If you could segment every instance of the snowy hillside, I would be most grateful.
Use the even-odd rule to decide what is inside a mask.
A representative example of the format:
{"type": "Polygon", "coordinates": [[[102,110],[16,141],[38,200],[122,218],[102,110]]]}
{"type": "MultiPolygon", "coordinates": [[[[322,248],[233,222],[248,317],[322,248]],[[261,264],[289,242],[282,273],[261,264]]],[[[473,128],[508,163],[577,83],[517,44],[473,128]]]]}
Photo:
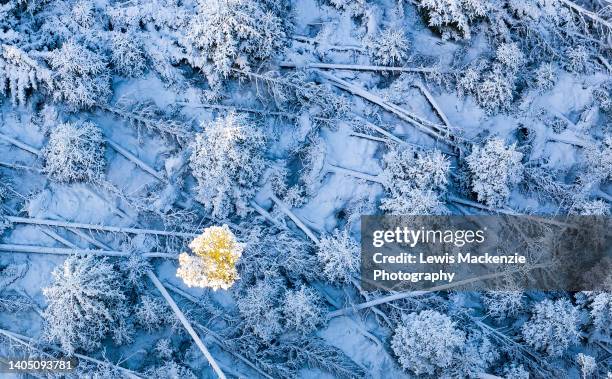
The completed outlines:
{"type": "Polygon", "coordinates": [[[0,365],[10,358],[44,359],[77,358],[78,368],[67,372],[31,371],[24,377],[113,378],[551,378],[612,378],[612,280],[603,284],[607,292],[466,291],[368,292],[360,284],[360,215],[520,214],[609,216],[612,199],[612,2],[606,0],[232,0],[0,0],[0,365]]]}

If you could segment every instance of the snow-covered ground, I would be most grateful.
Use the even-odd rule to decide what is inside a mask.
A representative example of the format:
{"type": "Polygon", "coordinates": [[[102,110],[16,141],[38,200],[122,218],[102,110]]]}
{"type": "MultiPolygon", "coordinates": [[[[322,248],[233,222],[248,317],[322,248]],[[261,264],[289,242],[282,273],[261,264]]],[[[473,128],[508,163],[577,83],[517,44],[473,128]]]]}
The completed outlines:
{"type": "Polygon", "coordinates": [[[389,293],[362,291],[359,280],[360,215],[385,214],[485,214],[497,211],[549,215],[609,215],[612,198],[612,6],[608,0],[412,0],[199,0],[97,0],[8,0],[0,5],[0,357],[78,357],[80,366],[70,373],[37,373],[32,376],[93,378],[358,377],[604,378],[612,376],[612,289],[602,292],[433,292],[367,305],[389,293]]]}

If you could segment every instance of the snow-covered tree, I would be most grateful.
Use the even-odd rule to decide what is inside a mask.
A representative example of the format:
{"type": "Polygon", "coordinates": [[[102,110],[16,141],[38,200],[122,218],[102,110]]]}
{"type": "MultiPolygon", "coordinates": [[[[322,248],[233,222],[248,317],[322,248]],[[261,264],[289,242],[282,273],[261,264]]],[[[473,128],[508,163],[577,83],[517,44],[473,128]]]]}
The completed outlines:
{"type": "Polygon", "coordinates": [[[430,152],[417,152],[408,148],[393,147],[383,158],[385,167],[380,176],[388,193],[386,197],[382,199],[380,208],[392,214],[405,215],[415,215],[445,213],[444,203],[440,198],[445,191],[448,180],[448,173],[451,165],[448,159],[437,150],[430,152]]]}
{"type": "Polygon", "coordinates": [[[405,186],[436,191],[444,191],[448,182],[448,174],[450,167],[450,163],[446,157],[438,150],[434,150],[430,152],[417,152],[408,148],[404,149],[397,147],[393,147],[383,158],[385,167],[380,176],[384,182],[386,187],[401,187],[405,186]]]}
{"type": "Polygon", "coordinates": [[[366,46],[368,50],[368,53],[373,64],[387,66],[400,66],[407,62],[410,44],[405,34],[402,30],[394,29],[384,29],[375,37],[367,41],[366,46]]]}
{"type": "Polygon", "coordinates": [[[480,106],[484,108],[487,113],[491,114],[509,109],[513,99],[514,85],[514,79],[513,75],[508,75],[508,72],[500,65],[494,64],[492,69],[481,76],[481,81],[476,90],[476,98],[480,106]]]}
{"type": "Polygon", "coordinates": [[[64,101],[71,107],[75,109],[87,108],[106,101],[111,92],[110,83],[110,76],[107,62],[105,57],[73,41],[67,41],[61,48],[51,51],[48,55],[47,60],[53,71],[53,97],[57,100],[64,101]]]}
{"type": "Polygon", "coordinates": [[[487,308],[487,314],[495,318],[500,319],[511,317],[515,317],[524,307],[524,295],[522,291],[487,291],[483,296],[483,301],[487,308]]]}
{"type": "Polygon", "coordinates": [[[336,229],[331,235],[327,235],[322,237],[316,253],[318,259],[322,267],[324,277],[331,282],[344,281],[349,282],[354,274],[355,276],[359,269],[360,262],[359,245],[352,239],[347,230],[340,230],[336,229]]]}
{"type": "Polygon", "coordinates": [[[600,332],[604,335],[609,335],[612,330],[612,294],[607,292],[603,292],[594,294],[590,304],[590,316],[594,327],[596,331],[600,332]]]}
{"type": "Polygon", "coordinates": [[[258,337],[265,342],[269,342],[275,337],[283,331],[281,308],[278,301],[283,295],[283,289],[277,278],[270,279],[266,278],[258,281],[255,285],[247,289],[237,300],[237,304],[239,312],[245,324],[245,327],[258,337]]]}
{"type": "Polygon", "coordinates": [[[480,376],[483,372],[487,372],[491,364],[499,358],[499,354],[494,344],[485,336],[481,332],[475,331],[471,331],[468,335],[466,341],[457,357],[453,362],[448,372],[454,377],[470,378],[480,376]]]}
{"type": "Polygon", "coordinates": [[[603,83],[597,88],[593,90],[593,97],[600,108],[603,112],[609,115],[612,115],[612,81],[608,81],[603,83]]]}
{"type": "Polygon", "coordinates": [[[244,248],[243,244],[237,242],[236,238],[226,224],[220,227],[214,226],[204,229],[203,233],[192,241],[189,246],[194,254],[182,253],[179,257],[179,263],[180,267],[177,270],[177,276],[181,278],[188,286],[203,287],[209,287],[215,290],[220,289],[227,289],[231,287],[235,281],[239,279],[238,273],[236,267],[237,263],[241,256],[244,248]]]}
{"type": "Polygon", "coordinates": [[[572,46],[567,49],[565,53],[566,60],[565,63],[565,69],[570,72],[577,73],[583,73],[587,70],[589,57],[589,51],[585,47],[581,45],[572,46]]]}
{"type": "Polygon", "coordinates": [[[45,172],[54,180],[61,182],[88,182],[100,180],[104,175],[105,164],[104,153],[105,147],[102,132],[97,126],[90,122],[84,122],[79,124],[69,123],[62,123],[54,127],[51,131],[47,146],[43,149],[44,167],[45,172]]]}
{"type": "Polygon", "coordinates": [[[485,16],[488,9],[487,2],[478,0],[419,0],[417,3],[418,7],[424,10],[427,20],[429,26],[440,32],[443,39],[469,39],[471,36],[471,31],[470,24],[477,19],[485,16]]]}
{"type": "Polygon", "coordinates": [[[592,144],[586,147],[584,153],[586,168],[586,172],[582,174],[581,179],[585,184],[597,184],[612,180],[612,135],[608,135],[598,144],[592,144]]]}
{"type": "Polygon", "coordinates": [[[111,39],[110,61],[115,71],[122,75],[129,77],[137,77],[143,74],[146,68],[146,62],[143,49],[139,43],[139,38],[135,35],[127,33],[114,33],[111,39]]]}
{"type": "Polygon", "coordinates": [[[170,339],[165,338],[161,338],[156,344],[155,347],[155,351],[157,355],[160,359],[167,360],[171,359],[173,354],[173,350],[170,339]]]}
{"type": "Polygon", "coordinates": [[[534,74],[534,84],[536,88],[543,92],[551,90],[557,82],[557,74],[554,66],[550,63],[542,63],[537,69],[534,74]]]}
{"type": "Polygon", "coordinates": [[[465,333],[457,328],[456,324],[447,316],[438,312],[430,310],[425,310],[418,313],[410,313],[403,318],[401,325],[397,326],[391,341],[391,346],[401,366],[417,375],[433,375],[440,372],[439,370],[449,368],[459,356],[460,352],[466,341],[465,333]]]}
{"type": "MultiPolygon", "coordinates": [[[[39,90],[51,88],[53,85],[52,74],[50,70],[42,64],[29,56],[28,53],[13,45],[2,45],[0,48],[0,95],[5,96],[10,95],[13,105],[24,104],[28,93],[39,90]]],[[[0,12],[0,19],[2,15],[0,12]]]]}
{"type": "Polygon", "coordinates": [[[321,276],[318,260],[312,244],[296,235],[293,231],[286,229],[276,230],[255,225],[249,231],[249,236],[245,237],[246,247],[243,256],[239,261],[238,268],[241,279],[238,285],[246,286],[260,279],[265,273],[274,272],[284,277],[289,281],[297,285],[303,281],[319,280],[321,276]]]}
{"type": "Polygon", "coordinates": [[[192,55],[189,59],[194,66],[202,69],[213,84],[221,78],[225,78],[232,75],[232,69],[245,70],[249,71],[256,64],[277,54],[284,45],[285,36],[282,20],[261,2],[250,0],[225,0],[223,1],[199,1],[197,15],[192,19],[188,28],[185,43],[188,51],[192,55]]]}
{"type": "Polygon", "coordinates": [[[122,343],[130,340],[130,336],[125,334],[129,329],[120,327],[127,322],[130,313],[128,307],[122,279],[113,264],[106,259],[100,259],[93,256],[80,256],[74,255],[66,259],[62,265],[58,267],[52,272],[53,282],[49,287],[42,289],[48,304],[42,315],[46,321],[44,336],[49,341],[58,342],[69,355],[80,349],[89,351],[100,348],[102,340],[111,333],[116,343],[122,343]]]}
{"type": "Polygon", "coordinates": [[[149,332],[151,332],[173,322],[174,318],[174,314],[164,301],[156,297],[148,295],[143,295],[136,307],[136,309],[134,313],[136,322],[141,327],[149,332]]]}
{"type": "Polygon", "coordinates": [[[173,361],[168,361],[161,366],[147,370],[146,373],[146,377],[152,379],[195,379],[198,377],[188,368],[180,365],[173,361]]]}
{"type": "Polygon", "coordinates": [[[532,316],[522,327],[522,335],[525,341],[531,346],[540,351],[544,351],[551,356],[561,356],[570,346],[575,344],[579,341],[580,333],[578,329],[580,322],[578,311],[567,299],[562,299],[554,301],[547,299],[534,305],[532,316]]]}
{"type": "Polygon", "coordinates": [[[337,9],[347,12],[353,17],[357,17],[364,14],[366,10],[367,6],[367,0],[327,0],[328,3],[337,9]]]}
{"type": "Polygon", "coordinates": [[[576,360],[579,365],[581,369],[582,379],[586,379],[592,375],[596,371],[597,367],[596,361],[594,357],[582,353],[576,354],[576,360]]]}
{"type": "Polygon", "coordinates": [[[471,181],[472,189],[477,195],[478,200],[485,203],[490,206],[497,207],[504,206],[509,197],[512,185],[519,183],[522,179],[523,171],[523,167],[521,161],[524,155],[517,151],[515,145],[505,146],[504,141],[498,138],[492,138],[485,143],[482,147],[478,146],[474,146],[472,153],[466,159],[467,165],[472,176],[471,181]]]}
{"type": "Polygon", "coordinates": [[[524,365],[518,365],[514,363],[507,365],[503,370],[504,378],[509,379],[530,379],[530,375],[528,371],[522,366],[524,365]]]}
{"type": "Polygon", "coordinates": [[[265,141],[263,133],[244,115],[235,113],[230,113],[226,116],[203,125],[203,131],[197,134],[191,145],[192,153],[190,159],[190,165],[193,174],[198,182],[196,198],[217,218],[225,218],[234,212],[240,216],[245,216],[250,210],[248,201],[254,194],[257,183],[266,165],[266,161],[263,155],[265,141]]]}
{"type": "Polygon", "coordinates": [[[387,197],[383,198],[381,201],[380,209],[391,215],[419,215],[444,214],[448,212],[443,201],[440,199],[440,195],[436,192],[431,190],[423,190],[419,188],[409,188],[402,191],[390,191],[387,197]]]}
{"type": "Polygon", "coordinates": [[[317,295],[315,291],[303,285],[299,289],[293,290],[286,291],[282,307],[285,321],[287,327],[295,330],[303,334],[307,334],[315,330],[323,321],[323,316],[322,312],[323,302],[321,298],[317,295]]]}
{"type": "Polygon", "coordinates": [[[516,43],[502,43],[497,47],[496,52],[496,61],[511,72],[516,73],[519,69],[525,63],[525,59],[524,55],[517,45],[516,43]]]}

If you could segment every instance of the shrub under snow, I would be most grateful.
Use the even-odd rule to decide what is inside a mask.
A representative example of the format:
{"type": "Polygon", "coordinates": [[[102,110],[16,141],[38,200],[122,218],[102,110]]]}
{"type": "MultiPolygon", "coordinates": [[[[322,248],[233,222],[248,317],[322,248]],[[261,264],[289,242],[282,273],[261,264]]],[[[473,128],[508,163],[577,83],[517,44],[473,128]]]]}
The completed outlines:
{"type": "Polygon", "coordinates": [[[533,313],[531,319],[523,325],[522,330],[523,337],[526,342],[537,350],[544,351],[551,356],[560,356],[566,351],[568,347],[578,342],[580,335],[578,327],[580,321],[578,311],[567,299],[561,299],[556,301],[546,300],[534,305],[533,313]]]}
{"type": "Polygon", "coordinates": [[[129,340],[129,336],[124,334],[127,328],[122,327],[129,316],[125,295],[123,291],[122,279],[113,265],[106,258],[100,259],[93,256],[69,256],[64,263],[53,271],[53,283],[48,287],[43,289],[48,305],[44,311],[43,316],[47,324],[44,333],[45,338],[51,341],[57,341],[66,352],[71,354],[80,349],[91,351],[100,348],[101,341],[111,332],[115,341],[119,343],[129,340]]]}
{"type": "Polygon", "coordinates": [[[321,238],[317,251],[317,257],[323,268],[323,274],[329,282],[344,281],[350,281],[351,277],[358,272],[360,261],[359,246],[350,236],[347,230],[341,231],[337,229],[332,234],[321,238]]]}
{"type": "Polygon", "coordinates": [[[249,120],[245,115],[231,113],[226,116],[204,125],[202,132],[196,135],[195,139],[191,145],[192,153],[190,159],[190,165],[192,172],[198,183],[196,199],[202,203],[211,212],[213,217],[224,218],[235,212],[238,216],[245,216],[249,210],[248,200],[254,195],[256,185],[266,165],[262,150],[265,145],[264,135],[249,120]]]}
{"type": "Polygon", "coordinates": [[[457,328],[454,322],[447,316],[432,310],[425,310],[419,313],[411,313],[404,318],[403,323],[397,327],[391,341],[391,346],[402,367],[413,372],[417,375],[422,375],[426,374],[433,375],[440,369],[449,368],[457,357],[466,340],[465,333],[457,328]]]}
{"type": "Polygon", "coordinates": [[[68,182],[95,181],[103,176],[105,166],[104,153],[104,141],[101,130],[89,121],[81,124],[64,123],[57,125],[51,132],[47,146],[43,149],[44,165],[44,170],[51,178],[59,182],[68,182]]]}
{"type": "Polygon", "coordinates": [[[499,207],[504,206],[508,199],[510,194],[510,186],[517,184],[522,180],[523,168],[521,161],[523,157],[522,153],[516,151],[516,145],[506,147],[503,141],[497,137],[489,140],[482,147],[475,146],[471,154],[466,158],[467,165],[472,175],[472,189],[477,195],[478,201],[483,202],[492,207],[499,207]]]}

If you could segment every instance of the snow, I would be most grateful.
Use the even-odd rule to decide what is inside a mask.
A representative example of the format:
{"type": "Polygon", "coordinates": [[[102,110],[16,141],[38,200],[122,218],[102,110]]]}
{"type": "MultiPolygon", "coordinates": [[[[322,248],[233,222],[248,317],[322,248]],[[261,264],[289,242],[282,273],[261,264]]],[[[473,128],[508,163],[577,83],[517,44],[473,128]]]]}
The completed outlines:
{"type": "MultiPolygon", "coordinates": [[[[533,377],[594,375],[602,378],[608,373],[610,300],[601,295],[526,292],[516,313],[487,318],[487,295],[440,292],[381,304],[375,308],[325,319],[326,314],[387,296],[387,292],[360,292],[356,260],[332,276],[334,254],[351,256],[350,248],[328,242],[339,235],[357,246],[360,240],[359,215],[400,211],[481,213],[482,209],[452,206],[445,195],[517,212],[560,213],[594,210],[609,214],[611,184],[602,141],[610,136],[611,114],[593,92],[609,92],[612,76],[598,57],[610,60],[610,49],[595,41],[606,27],[587,29],[566,0],[551,3],[471,0],[292,0],[230,0],[225,2],[140,0],[124,3],[112,0],[52,0],[40,3],[9,0],[0,7],[0,138],[0,172],[1,216],[5,215],[200,234],[208,227],[226,225],[245,247],[231,281],[218,288],[189,287],[177,273],[179,253],[192,257],[189,238],[80,230],[111,249],[139,255],[145,252],[168,253],[169,259],[157,258],[128,269],[125,258],[113,258],[114,277],[125,293],[126,321],[135,340],[121,344],[99,335],[100,346],[87,350],[77,342],[59,355],[77,351],[149,377],[174,375],[216,377],[202,351],[209,351],[228,376],[326,378],[361,376],[377,378],[418,376],[428,369],[433,376],[472,374],[501,376],[526,369],[533,377]],[[106,139],[102,177],[71,176],[62,182],[45,174],[44,150],[60,124],[80,125],[91,122],[106,139]],[[185,320],[157,320],[141,304],[161,306],[163,298],[145,273],[150,267],[163,285],[171,285],[187,296],[168,290],[185,320]],[[452,321],[456,331],[451,353],[432,363],[424,348],[445,353],[441,336],[429,347],[417,334],[433,335],[427,320],[430,315],[439,322],[452,321]],[[562,202],[546,197],[547,189],[521,175],[523,167],[537,169],[565,189],[562,202]],[[449,167],[431,184],[422,159],[435,150],[442,152],[449,167]],[[354,65],[384,65],[434,69],[435,73],[399,73],[352,70],[354,65]],[[389,184],[384,175],[393,167],[387,153],[409,148],[399,163],[405,175],[389,184]],[[206,106],[211,104],[233,109],[249,138],[222,140],[234,130],[231,112],[206,106]],[[377,96],[387,108],[343,89],[344,82],[377,96]],[[489,338],[500,356],[491,360],[475,347],[485,346],[479,335],[489,338]],[[458,152],[436,129],[450,126],[462,149],[458,152]],[[134,122],[142,104],[153,107],[149,124],[134,122]],[[308,63],[345,64],[343,69],[300,70],[308,63]],[[171,120],[184,133],[183,138],[159,130],[171,120]],[[469,72],[478,74],[469,90],[457,84],[469,72]],[[160,357],[155,348],[160,340],[167,340],[170,356],[160,357]],[[546,85],[537,84],[540,66],[551,70],[546,85]],[[451,125],[446,123],[416,83],[426,89],[451,125]],[[356,114],[388,132],[385,136],[355,119],[356,114]],[[491,154],[476,157],[492,139],[500,142],[491,154]],[[414,331],[403,319],[419,318],[424,330],[414,331]],[[218,335],[219,342],[196,325],[202,325],[218,335]],[[506,334],[501,338],[473,320],[506,334]],[[404,329],[405,347],[394,335],[404,329]],[[280,62],[294,63],[297,69],[279,67],[280,62]],[[409,144],[394,145],[387,134],[409,144]],[[303,314],[286,317],[289,307],[303,314]],[[136,316],[153,320],[149,328],[136,316]],[[121,155],[112,142],[129,152],[121,155]],[[237,353],[259,369],[235,357],[237,353]]],[[[57,284],[51,273],[64,265],[66,256],[0,252],[0,271],[11,263],[28,263],[28,272],[0,292],[0,300],[24,294],[43,311],[52,301],[43,292],[57,284]]],[[[81,248],[98,249],[98,245],[63,227],[14,224],[0,234],[0,243],[66,248],[61,238],[81,248]]],[[[50,326],[34,309],[10,313],[0,304],[0,328],[40,339],[50,326]]],[[[25,354],[1,337],[0,355],[25,354]]],[[[199,275],[209,267],[192,266],[191,282],[210,287],[199,275]]],[[[575,2],[607,18],[598,2],[575,2]]],[[[91,377],[95,366],[79,368],[74,377],[91,377]]],[[[114,320],[109,332],[121,331],[114,320]]],[[[58,338],[47,342],[61,348],[58,338]]],[[[169,319],[168,308],[158,312],[169,319]]]]}

